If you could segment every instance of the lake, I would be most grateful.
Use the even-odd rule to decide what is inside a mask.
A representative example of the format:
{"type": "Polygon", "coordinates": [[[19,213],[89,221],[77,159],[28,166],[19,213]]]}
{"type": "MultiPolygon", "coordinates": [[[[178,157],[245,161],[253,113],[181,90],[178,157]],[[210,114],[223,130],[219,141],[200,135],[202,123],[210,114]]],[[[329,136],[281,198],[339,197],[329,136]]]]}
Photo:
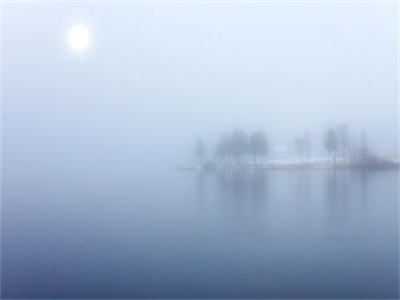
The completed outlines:
{"type": "Polygon", "coordinates": [[[76,168],[65,172],[36,173],[31,167],[28,173],[3,174],[2,227],[2,298],[395,298],[399,298],[398,209],[398,170],[367,171],[355,170],[257,170],[214,172],[161,170],[87,173],[76,168]]]}

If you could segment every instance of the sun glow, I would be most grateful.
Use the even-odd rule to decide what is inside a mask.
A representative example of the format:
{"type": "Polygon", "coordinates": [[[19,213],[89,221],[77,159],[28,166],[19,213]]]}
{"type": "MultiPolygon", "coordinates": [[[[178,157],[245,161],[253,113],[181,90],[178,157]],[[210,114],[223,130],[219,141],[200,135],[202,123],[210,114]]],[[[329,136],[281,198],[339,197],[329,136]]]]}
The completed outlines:
{"type": "Polygon", "coordinates": [[[68,40],[70,45],[74,50],[81,51],[87,48],[89,44],[89,33],[86,27],[82,25],[75,25],[70,31],[68,35],[68,40]]]}

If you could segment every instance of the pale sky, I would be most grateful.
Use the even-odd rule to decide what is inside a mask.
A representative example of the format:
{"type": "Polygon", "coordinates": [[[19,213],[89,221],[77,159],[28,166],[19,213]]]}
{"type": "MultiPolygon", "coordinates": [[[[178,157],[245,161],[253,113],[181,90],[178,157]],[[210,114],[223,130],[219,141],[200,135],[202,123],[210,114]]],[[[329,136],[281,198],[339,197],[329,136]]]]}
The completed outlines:
{"type": "Polygon", "coordinates": [[[193,144],[200,135],[211,144],[222,131],[229,131],[237,127],[250,131],[256,129],[264,129],[272,144],[281,144],[308,130],[317,145],[325,128],[345,121],[358,132],[365,128],[377,153],[397,153],[397,71],[397,3],[297,3],[52,3],[3,3],[3,128],[4,162],[25,164],[33,160],[46,164],[67,165],[75,161],[94,165],[100,160],[105,164],[142,164],[147,161],[178,163],[192,157],[193,144]],[[84,52],[73,51],[68,43],[68,32],[76,24],[86,25],[91,41],[84,52]]]}

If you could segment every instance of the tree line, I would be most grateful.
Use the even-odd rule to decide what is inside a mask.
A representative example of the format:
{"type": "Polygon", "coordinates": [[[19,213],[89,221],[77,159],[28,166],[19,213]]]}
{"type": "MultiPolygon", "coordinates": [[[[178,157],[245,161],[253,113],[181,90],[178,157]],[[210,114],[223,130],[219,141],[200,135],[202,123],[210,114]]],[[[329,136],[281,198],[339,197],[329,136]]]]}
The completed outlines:
{"type": "MultiPolygon", "coordinates": [[[[269,151],[269,144],[265,134],[263,131],[254,131],[248,136],[245,131],[238,129],[234,129],[230,134],[226,133],[222,133],[220,136],[214,151],[214,157],[223,162],[224,167],[233,160],[237,167],[245,164],[245,156],[249,155],[253,157],[254,165],[257,166],[257,163],[261,165],[263,157],[267,155],[269,151]]],[[[203,140],[199,139],[195,148],[195,154],[201,164],[205,156],[206,152],[203,140]]]]}
{"type": "MultiPolygon", "coordinates": [[[[365,131],[362,131],[357,141],[355,132],[351,132],[347,124],[342,123],[336,126],[336,128],[332,127],[328,127],[323,136],[323,146],[328,155],[328,165],[331,160],[335,166],[339,154],[342,159],[342,164],[349,162],[365,162],[374,158],[375,157],[368,143],[368,140],[365,131]]],[[[305,155],[308,164],[311,151],[311,139],[309,133],[305,131],[304,136],[296,137],[294,142],[296,150],[302,163],[305,155]]]]}
{"type": "Polygon", "coordinates": [[[343,165],[346,161],[359,162],[365,162],[375,158],[375,156],[368,142],[367,136],[364,130],[361,132],[358,141],[355,133],[350,131],[347,124],[339,124],[335,130],[332,126],[325,131],[323,143],[324,147],[328,153],[328,163],[331,156],[334,166],[336,163],[338,153],[341,154],[343,165]]]}
{"type": "MultiPolygon", "coordinates": [[[[244,130],[236,129],[229,133],[222,133],[219,138],[213,153],[214,157],[223,163],[224,167],[229,163],[238,166],[243,166],[246,161],[246,156],[251,156],[255,167],[262,164],[262,159],[270,153],[270,146],[267,138],[265,134],[262,130],[251,132],[249,136],[244,130]]],[[[324,132],[322,144],[327,154],[329,164],[331,160],[335,166],[339,154],[344,165],[347,162],[365,161],[371,158],[373,155],[364,131],[357,140],[355,133],[351,132],[347,124],[340,124],[335,127],[330,127],[324,132]]],[[[308,131],[301,135],[294,138],[294,147],[299,157],[302,164],[308,163],[312,154],[311,137],[308,131]]],[[[203,163],[206,153],[205,145],[201,137],[197,142],[195,148],[195,155],[201,164],[203,163]]]]}

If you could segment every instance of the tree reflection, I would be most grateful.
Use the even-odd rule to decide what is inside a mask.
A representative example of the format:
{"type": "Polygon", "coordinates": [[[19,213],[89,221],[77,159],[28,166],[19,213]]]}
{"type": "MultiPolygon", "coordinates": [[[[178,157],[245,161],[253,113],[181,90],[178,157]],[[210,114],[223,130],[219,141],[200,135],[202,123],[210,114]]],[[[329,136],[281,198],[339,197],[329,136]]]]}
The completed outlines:
{"type": "Polygon", "coordinates": [[[267,171],[263,170],[230,170],[228,171],[221,171],[216,174],[217,177],[218,189],[220,197],[224,202],[235,207],[235,208],[240,209],[246,206],[250,206],[256,209],[266,201],[268,188],[267,171]]]}
{"type": "Polygon", "coordinates": [[[309,170],[305,169],[298,172],[297,177],[297,183],[296,188],[297,194],[297,198],[309,200],[310,196],[310,174],[309,170]]]}
{"type": "Polygon", "coordinates": [[[359,170],[360,174],[359,179],[360,177],[360,182],[361,194],[364,202],[367,196],[368,180],[368,170],[359,170]]]}

